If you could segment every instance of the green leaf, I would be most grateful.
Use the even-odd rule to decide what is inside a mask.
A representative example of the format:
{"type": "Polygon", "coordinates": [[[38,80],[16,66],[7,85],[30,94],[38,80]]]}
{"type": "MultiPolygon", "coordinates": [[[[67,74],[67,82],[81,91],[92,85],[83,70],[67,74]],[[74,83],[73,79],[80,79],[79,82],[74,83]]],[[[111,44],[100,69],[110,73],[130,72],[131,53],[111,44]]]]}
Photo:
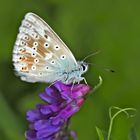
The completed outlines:
{"type": "Polygon", "coordinates": [[[97,127],[96,126],[97,135],[98,133],[99,140],[104,140],[104,136],[103,135],[102,130],[97,127]]]}

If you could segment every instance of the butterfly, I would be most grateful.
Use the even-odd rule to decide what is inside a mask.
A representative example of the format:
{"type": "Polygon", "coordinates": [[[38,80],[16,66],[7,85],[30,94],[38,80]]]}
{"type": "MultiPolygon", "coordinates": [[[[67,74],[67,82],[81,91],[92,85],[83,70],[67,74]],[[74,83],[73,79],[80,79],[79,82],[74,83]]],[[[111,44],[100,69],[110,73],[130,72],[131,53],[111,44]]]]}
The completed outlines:
{"type": "Polygon", "coordinates": [[[83,80],[85,80],[85,78],[81,76],[88,70],[88,65],[86,62],[82,61],[77,61],[70,50],[65,44],[59,37],[46,22],[37,15],[33,13],[27,13],[24,18],[19,29],[19,32],[14,46],[13,53],[13,64],[15,68],[16,74],[22,78],[20,79],[29,82],[41,82],[52,83],[56,81],[60,81],[66,84],[69,84],[77,82],[78,83],[83,80]]]}

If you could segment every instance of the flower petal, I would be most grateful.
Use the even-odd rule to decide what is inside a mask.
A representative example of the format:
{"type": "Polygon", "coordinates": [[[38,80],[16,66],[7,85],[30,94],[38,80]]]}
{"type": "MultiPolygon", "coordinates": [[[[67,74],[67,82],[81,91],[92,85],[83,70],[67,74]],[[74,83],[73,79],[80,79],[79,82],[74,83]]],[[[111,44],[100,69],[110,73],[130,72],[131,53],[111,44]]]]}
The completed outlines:
{"type": "Polygon", "coordinates": [[[30,110],[26,113],[26,117],[28,121],[33,122],[39,119],[40,118],[40,114],[38,110],[30,110]]]}
{"type": "Polygon", "coordinates": [[[56,87],[59,92],[65,91],[69,91],[71,88],[71,84],[69,85],[67,85],[59,81],[55,83],[54,86],[55,87],[56,87]]]}
{"type": "Polygon", "coordinates": [[[77,112],[78,112],[84,102],[84,96],[90,91],[90,87],[87,85],[83,84],[71,85],[67,85],[59,81],[60,82],[57,82],[53,85],[45,89],[45,91],[39,95],[41,99],[48,103],[46,104],[39,104],[37,105],[35,110],[29,110],[27,113],[27,120],[30,122],[28,131],[26,131],[26,139],[29,140],[63,140],[67,139],[76,138],[75,134],[70,132],[64,133],[66,132],[65,128],[67,128],[69,118],[77,112]]]}
{"type": "Polygon", "coordinates": [[[36,135],[36,131],[34,130],[29,130],[25,132],[25,136],[27,140],[37,140],[36,135]]]}

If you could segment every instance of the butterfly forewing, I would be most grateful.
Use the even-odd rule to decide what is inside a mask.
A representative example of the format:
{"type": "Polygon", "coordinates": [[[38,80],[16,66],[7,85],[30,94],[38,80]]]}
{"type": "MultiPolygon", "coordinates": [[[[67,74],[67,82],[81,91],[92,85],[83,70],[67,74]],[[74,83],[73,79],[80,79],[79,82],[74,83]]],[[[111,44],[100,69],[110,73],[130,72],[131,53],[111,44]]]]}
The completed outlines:
{"type": "Polygon", "coordinates": [[[74,57],[71,52],[68,48],[57,35],[49,26],[46,22],[36,15],[32,13],[27,13],[29,14],[26,14],[24,19],[19,29],[19,33],[14,47],[13,54],[13,58],[15,69],[17,73],[17,74],[21,76],[21,79],[30,82],[53,82],[60,79],[62,78],[58,75],[63,73],[64,72],[68,72],[74,68],[77,63],[74,57]]]}

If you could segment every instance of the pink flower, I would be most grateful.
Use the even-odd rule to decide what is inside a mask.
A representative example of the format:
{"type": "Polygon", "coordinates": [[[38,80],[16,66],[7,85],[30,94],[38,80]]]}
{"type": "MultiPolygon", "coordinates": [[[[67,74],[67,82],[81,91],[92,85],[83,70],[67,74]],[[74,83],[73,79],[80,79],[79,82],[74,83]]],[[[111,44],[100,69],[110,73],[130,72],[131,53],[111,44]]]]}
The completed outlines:
{"type": "Polygon", "coordinates": [[[27,130],[26,133],[26,139],[29,140],[68,140],[71,138],[76,139],[76,134],[72,131],[68,130],[69,119],[77,112],[78,112],[85,99],[85,95],[89,92],[91,88],[87,85],[83,84],[71,85],[66,85],[61,82],[56,82],[55,84],[50,87],[46,88],[44,92],[40,94],[40,98],[46,102],[47,102],[47,104],[43,104],[37,105],[35,110],[31,110],[27,112],[27,119],[30,123],[28,132],[27,130]]]}

